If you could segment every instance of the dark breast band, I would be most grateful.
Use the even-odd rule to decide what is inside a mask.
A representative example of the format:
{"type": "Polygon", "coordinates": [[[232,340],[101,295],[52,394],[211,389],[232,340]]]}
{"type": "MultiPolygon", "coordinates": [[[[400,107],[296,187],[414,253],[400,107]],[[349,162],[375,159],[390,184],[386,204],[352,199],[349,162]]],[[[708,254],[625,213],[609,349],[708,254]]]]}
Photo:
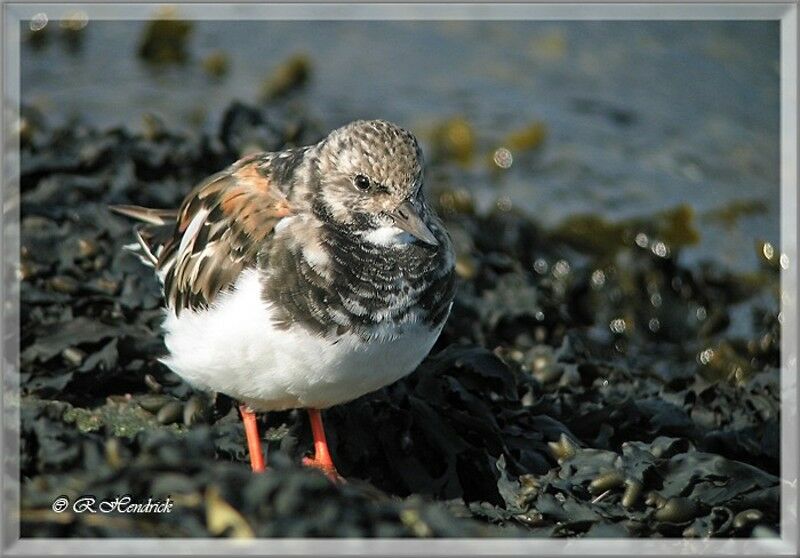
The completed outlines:
{"type": "Polygon", "coordinates": [[[435,328],[447,317],[454,290],[454,276],[451,259],[436,250],[449,250],[450,243],[441,230],[444,242],[435,248],[417,242],[400,250],[370,244],[351,231],[324,225],[320,238],[322,248],[327,252],[329,263],[325,274],[317,272],[306,259],[298,243],[273,242],[262,265],[268,271],[263,282],[262,297],[275,308],[277,326],[285,328],[298,324],[320,335],[341,335],[350,331],[366,338],[383,322],[417,321],[435,328]]]}

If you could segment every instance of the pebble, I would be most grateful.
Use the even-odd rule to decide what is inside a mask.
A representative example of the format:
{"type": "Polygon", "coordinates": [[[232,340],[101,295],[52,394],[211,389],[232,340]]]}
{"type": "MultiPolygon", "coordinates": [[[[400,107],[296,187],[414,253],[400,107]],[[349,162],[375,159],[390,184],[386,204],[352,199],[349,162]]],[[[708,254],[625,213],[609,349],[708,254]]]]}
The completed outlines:
{"type": "Polygon", "coordinates": [[[183,422],[187,427],[199,422],[205,422],[206,415],[208,407],[204,398],[197,395],[193,395],[186,404],[183,409],[183,422]]]}
{"type": "Polygon", "coordinates": [[[548,442],[548,446],[553,456],[559,463],[563,463],[575,455],[577,447],[566,435],[561,434],[558,442],[548,442]]]}
{"type": "Polygon", "coordinates": [[[145,395],[138,399],[139,406],[149,412],[156,413],[163,407],[172,400],[170,397],[161,395],[145,395]]]}
{"type": "Polygon", "coordinates": [[[98,243],[91,239],[82,239],[84,238],[78,240],[78,252],[81,258],[90,258],[98,253],[98,243]]]}
{"type": "Polygon", "coordinates": [[[456,261],[455,270],[457,275],[464,280],[471,280],[477,275],[477,264],[474,258],[468,254],[467,254],[457,256],[456,261]]]}
{"type": "Polygon", "coordinates": [[[162,391],[163,387],[155,378],[152,374],[146,374],[144,377],[144,382],[149,390],[154,393],[159,393],[162,391]]]}
{"type": "Polygon", "coordinates": [[[659,521],[673,523],[683,523],[694,519],[697,515],[699,510],[697,504],[693,501],[687,498],[678,497],[676,498],[671,498],[661,507],[654,514],[655,519],[659,521]]]}
{"type": "Polygon", "coordinates": [[[522,514],[516,515],[515,519],[526,525],[531,526],[542,524],[544,521],[543,515],[537,511],[532,511],[522,514]]]}
{"type": "Polygon", "coordinates": [[[529,367],[534,378],[542,384],[548,384],[556,381],[562,376],[563,370],[555,361],[552,348],[546,345],[536,345],[530,352],[529,359],[529,367]]]}
{"type": "Polygon", "coordinates": [[[92,284],[95,289],[105,294],[110,295],[115,295],[119,288],[119,282],[111,279],[101,277],[92,282],[92,284]]]}
{"type": "Polygon", "coordinates": [[[600,475],[589,484],[589,492],[594,495],[596,495],[606,491],[623,485],[625,480],[621,472],[617,471],[612,471],[600,475]]]}
{"type": "Polygon", "coordinates": [[[112,469],[117,470],[122,466],[122,459],[119,440],[115,436],[107,439],[104,446],[104,450],[106,462],[110,465],[112,469]]]}
{"type": "Polygon", "coordinates": [[[763,519],[763,514],[760,510],[754,509],[749,509],[738,513],[734,518],[733,523],[734,528],[741,529],[751,524],[757,523],[763,519]]]}
{"type": "Polygon", "coordinates": [[[178,401],[171,401],[163,406],[158,412],[155,419],[161,424],[168,425],[178,421],[182,417],[183,409],[182,403],[178,401]]]}
{"type": "Polygon", "coordinates": [[[658,509],[662,508],[666,503],[667,499],[655,491],[650,491],[646,496],[645,500],[645,504],[652,507],[656,507],[658,509]]]}
{"type": "Polygon", "coordinates": [[[80,349],[73,347],[68,347],[62,351],[62,357],[66,363],[72,366],[76,367],[81,365],[86,357],[86,353],[80,349]]]}
{"type": "Polygon", "coordinates": [[[64,275],[59,275],[52,278],[49,282],[50,288],[54,291],[66,294],[74,294],[78,292],[79,288],[79,284],[77,280],[71,277],[64,275]]]}
{"type": "Polygon", "coordinates": [[[635,480],[629,479],[625,481],[626,488],[623,494],[622,501],[622,506],[627,509],[632,508],[638,500],[642,491],[642,484],[635,480]]]}

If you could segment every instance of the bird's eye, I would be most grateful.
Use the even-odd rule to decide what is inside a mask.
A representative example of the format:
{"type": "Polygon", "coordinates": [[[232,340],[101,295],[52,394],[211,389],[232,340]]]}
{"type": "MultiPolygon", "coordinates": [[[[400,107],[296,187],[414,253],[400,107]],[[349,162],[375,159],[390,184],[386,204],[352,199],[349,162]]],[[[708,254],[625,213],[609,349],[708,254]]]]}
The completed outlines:
{"type": "Polygon", "coordinates": [[[365,190],[369,189],[370,185],[370,179],[363,175],[359,174],[354,177],[354,184],[357,188],[361,190],[365,190]]]}

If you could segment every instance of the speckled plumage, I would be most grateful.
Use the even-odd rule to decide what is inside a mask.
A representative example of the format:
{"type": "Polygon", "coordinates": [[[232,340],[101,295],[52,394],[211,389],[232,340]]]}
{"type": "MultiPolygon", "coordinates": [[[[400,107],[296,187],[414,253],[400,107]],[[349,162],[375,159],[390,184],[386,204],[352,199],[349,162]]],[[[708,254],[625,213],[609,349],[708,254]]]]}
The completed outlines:
{"type": "Polygon", "coordinates": [[[171,353],[164,361],[186,379],[207,388],[225,392],[264,410],[302,406],[326,407],[369,392],[412,371],[432,346],[448,314],[454,293],[454,258],[448,233],[424,200],[422,154],[413,135],[386,121],[358,121],[332,132],[316,145],[274,153],[261,153],[244,158],[195,187],[175,214],[126,207],[120,210],[150,223],[139,232],[140,244],[162,280],[168,308],[166,344],[171,353]],[[309,370],[314,364],[300,351],[327,351],[330,359],[318,358],[322,370],[309,370]],[[214,330],[243,328],[237,336],[214,334],[214,330]],[[385,368],[371,372],[357,369],[372,363],[385,368]],[[288,354],[271,355],[270,345],[288,354]],[[164,231],[171,226],[173,234],[164,242],[164,231]],[[235,306],[242,319],[236,324],[235,306]]]}

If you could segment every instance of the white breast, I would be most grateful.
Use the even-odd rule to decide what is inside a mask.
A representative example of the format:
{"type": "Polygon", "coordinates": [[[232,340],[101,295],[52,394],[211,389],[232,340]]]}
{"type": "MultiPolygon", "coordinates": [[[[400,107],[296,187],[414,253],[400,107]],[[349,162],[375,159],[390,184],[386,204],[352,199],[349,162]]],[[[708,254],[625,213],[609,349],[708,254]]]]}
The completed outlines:
{"type": "Polygon", "coordinates": [[[170,355],[162,361],[187,381],[203,389],[221,392],[246,403],[256,410],[268,411],[300,407],[324,408],[351,400],[389,384],[413,371],[430,350],[442,328],[432,330],[423,324],[411,323],[381,328],[382,338],[365,343],[352,333],[333,338],[323,338],[298,326],[280,330],[273,325],[270,306],[262,300],[257,272],[251,270],[243,273],[232,292],[221,295],[211,308],[197,312],[185,310],[177,317],[169,310],[164,323],[166,344],[170,355]]]}

